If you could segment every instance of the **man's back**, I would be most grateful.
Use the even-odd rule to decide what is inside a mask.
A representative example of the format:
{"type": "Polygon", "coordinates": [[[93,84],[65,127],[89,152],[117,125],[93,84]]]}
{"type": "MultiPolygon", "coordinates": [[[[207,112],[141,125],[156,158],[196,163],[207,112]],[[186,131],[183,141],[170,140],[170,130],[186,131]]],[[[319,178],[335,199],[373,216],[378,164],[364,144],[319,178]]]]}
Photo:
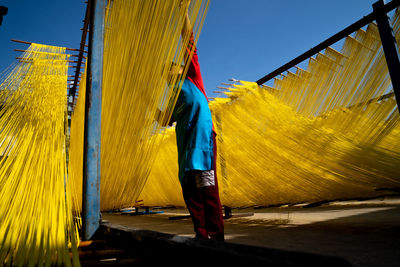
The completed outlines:
{"type": "Polygon", "coordinates": [[[178,159],[180,168],[179,178],[182,179],[185,171],[194,170],[210,170],[213,166],[213,144],[212,131],[213,127],[211,114],[206,97],[190,80],[185,79],[173,113],[173,117],[177,121],[176,128],[176,134],[178,150],[178,159]]]}

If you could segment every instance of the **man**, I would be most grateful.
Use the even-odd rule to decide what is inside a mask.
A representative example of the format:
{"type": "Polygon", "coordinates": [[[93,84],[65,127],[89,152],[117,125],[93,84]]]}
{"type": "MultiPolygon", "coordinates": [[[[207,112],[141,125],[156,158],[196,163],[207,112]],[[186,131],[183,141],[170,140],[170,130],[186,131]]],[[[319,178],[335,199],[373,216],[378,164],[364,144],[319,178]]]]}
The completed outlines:
{"type": "Polygon", "coordinates": [[[224,240],[224,229],[221,205],[219,197],[215,166],[216,158],[216,146],[215,133],[213,125],[211,113],[208,104],[208,99],[206,95],[200,70],[196,48],[192,49],[194,45],[194,41],[188,14],[186,14],[184,26],[182,32],[182,37],[189,33],[191,36],[187,51],[193,53],[191,61],[185,79],[181,80],[182,87],[172,114],[171,122],[176,120],[176,136],[178,151],[179,177],[185,202],[193,221],[196,238],[201,239],[224,240]]]}

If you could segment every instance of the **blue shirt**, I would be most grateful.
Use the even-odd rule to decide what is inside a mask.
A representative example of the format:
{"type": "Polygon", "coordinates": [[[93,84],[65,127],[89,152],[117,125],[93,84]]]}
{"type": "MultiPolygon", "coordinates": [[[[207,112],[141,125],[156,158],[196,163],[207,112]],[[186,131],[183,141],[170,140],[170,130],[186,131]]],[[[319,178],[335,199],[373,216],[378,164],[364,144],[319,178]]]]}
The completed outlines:
{"type": "Polygon", "coordinates": [[[178,152],[179,174],[180,183],[182,182],[185,172],[192,170],[209,170],[213,169],[213,127],[211,114],[206,97],[190,80],[186,79],[183,82],[172,116],[176,121],[176,136],[178,152]]]}

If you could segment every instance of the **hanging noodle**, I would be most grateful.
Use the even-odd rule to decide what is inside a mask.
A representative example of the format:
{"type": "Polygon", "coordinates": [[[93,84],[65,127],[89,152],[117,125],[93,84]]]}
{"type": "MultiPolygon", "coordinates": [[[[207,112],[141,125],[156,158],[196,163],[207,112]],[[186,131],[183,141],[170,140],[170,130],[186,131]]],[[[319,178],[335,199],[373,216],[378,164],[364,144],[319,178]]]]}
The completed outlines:
{"type": "MultiPolygon", "coordinates": [[[[299,68],[275,80],[273,87],[260,87],[250,81],[235,85],[226,94],[230,98],[218,98],[210,104],[216,129],[219,155],[217,169],[223,205],[233,206],[265,205],[377,196],[400,186],[400,135],[399,116],[377,31],[376,24],[370,24],[366,30],[360,29],[352,36],[347,37],[340,52],[330,48],[310,59],[307,70],[299,68]]],[[[5,265],[52,265],[79,266],[77,251],[77,229],[74,225],[72,211],[79,212],[81,207],[83,156],[83,134],[85,99],[85,79],[83,75],[72,119],[68,165],[66,158],[66,93],[68,58],[64,48],[32,44],[17,64],[4,71],[0,83],[0,213],[0,264],[5,265]]],[[[110,1],[107,8],[103,82],[101,159],[101,209],[106,210],[130,206],[140,197],[148,205],[184,205],[178,179],[176,142],[173,128],[161,130],[161,125],[171,117],[171,107],[179,93],[171,90],[178,81],[168,75],[172,64],[185,62],[184,52],[190,36],[180,37],[187,1],[116,1],[110,1]]],[[[191,1],[189,13],[197,37],[200,31],[209,1],[191,1]]],[[[399,40],[399,16],[397,11],[394,20],[394,32],[399,40]]]]}
{"type": "Polygon", "coordinates": [[[66,169],[65,133],[66,129],[66,92],[68,64],[68,56],[63,48],[36,44],[32,44],[14,67],[0,82],[0,100],[1,104],[0,115],[0,222],[0,264],[8,266],[41,266],[45,264],[69,266],[79,266],[76,244],[77,240],[72,215],[70,190],[66,185],[67,174],[66,169]]]}
{"type": "MultiPolygon", "coordinates": [[[[376,24],[371,23],[366,30],[360,29],[352,36],[347,37],[340,52],[330,48],[310,59],[306,70],[299,68],[276,79],[272,87],[264,86],[260,87],[254,83],[246,82],[236,85],[226,94],[230,98],[216,98],[210,105],[217,132],[218,160],[217,169],[222,204],[235,207],[242,206],[274,205],[279,204],[373,197],[390,193],[400,186],[400,137],[399,114],[386,65],[376,24]]],[[[147,183],[140,196],[147,205],[164,206],[169,205],[184,206],[177,175],[178,169],[176,158],[175,135],[171,128],[165,131],[166,136],[147,183]]],[[[394,20],[394,30],[399,40],[399,11],[394,20]]]]}
{"type": "MultiPolygon", "coordinates": [[[[159,132],[161,127],[158,121],[163,122],[168,121],[172,111],[166,107],[173,104],[176,100],[178,93],[171,90],[177,82],[176,77],[170,78],[169,73],[173,63],[180,65],[184,62],[185,51],[189,40],[189,35],[181,36],[186,10],[185,6],[189,1],[163,1],[148,0],[144,1],[112,1],[107,8],[104,54],[102,103],[101,154],[101,210],[108,210],[134,205],[146,181],[158,150],[160,146],[156,143],[157,139],[152,136],[159,132]]],[[[70,165],[71,173],[76,184],[77,209],[79,210],[81,200],[83,132],[84,90],[81,83],[78,100],[72,117],[70,165]]],[[[208,5],[208,1],[190,1],[189,15],[193,25],[196,41],[200,31],[208,5]]]]}

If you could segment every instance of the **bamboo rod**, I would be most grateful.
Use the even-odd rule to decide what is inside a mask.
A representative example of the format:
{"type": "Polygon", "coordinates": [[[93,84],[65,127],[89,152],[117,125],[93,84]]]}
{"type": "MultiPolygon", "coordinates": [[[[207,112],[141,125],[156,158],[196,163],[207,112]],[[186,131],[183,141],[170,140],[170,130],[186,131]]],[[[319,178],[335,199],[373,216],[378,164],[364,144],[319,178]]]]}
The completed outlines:
{"type": "MultiPolygon", "coordinates": [[[[14,49],[14,51],[19,52],[24,52],[22,53],[29,52],[33,52],[31,51],[20,49],[14,49]]],[[[78,57],[78,55],[70,54],[66,54],[69,55],[71,57],[78,57]]],[[[33,51],[36,53],[45,53],[47,52],[33,51]]]]}
{"type": "MultiPolygon", "coordinates": [[[[29,44],[29,45],[33,43],[31,42],[25,41],[13,39],[11,39],[11,41],[24,44],[29,44]]],[[[80,52],[80,50],[78,49],[70,48],[66,48],[66,50],[71,51],[75,51],[80,52]]],[[[82,51],[86,53],[88,52],[86,51],[82,51]]]]}
{"type": "MultiPolygon", "coordinates": [[[[20,60],[24,60],[28,62],[33,59],[30,58],[16,57],[16,59],[20,60]]],[[[77,63],[77,61],[69,60],[64,60],[67,61],[69,63],[77,63]]],[[[61,59],[58,61],[63,61],[61,59]]],[[[74,65],[73,67],[75,67],[74,65]]]]}
{"type": "Polygon", "coordinates": [[[219,86],[217,86],[217,88],[225,90],[231,90],[231,88],[219,86]]]}

